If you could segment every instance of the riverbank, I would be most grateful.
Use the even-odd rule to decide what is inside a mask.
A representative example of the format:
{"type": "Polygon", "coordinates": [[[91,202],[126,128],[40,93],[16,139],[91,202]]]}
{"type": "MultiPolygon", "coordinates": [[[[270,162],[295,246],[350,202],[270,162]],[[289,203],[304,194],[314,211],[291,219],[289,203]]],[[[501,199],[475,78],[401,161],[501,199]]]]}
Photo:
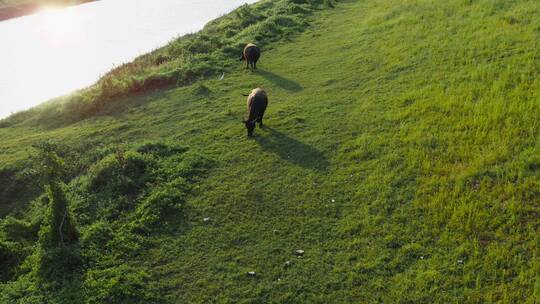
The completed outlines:
{"type": "Polygon", "coordinates": [[[114,1],[99,1],[61,9],[50,10],[0,23],[0,41],[6,42],[0,50],[0,82],[3,86],[0,90],[0,119],[22,110],[26,110],[43,102],[92,85],[103,75],[108,73],[112,66],[119,66],[170,42],[177,37],[201,30],[205,24],[247,2],[251,3],[256,0],[201,0],[194,2],[171,0],[160,0],[159,5],[147,0],[116,0],[114,1]],[[41,56],[34,56],[33,50],[35,46],[39,46],[41,56]],[[19,87],[22,83],[34,89],[26,90],[19,87]],[[97,57],[94,50],[101,50],[97,57]]]}
{"type": "MultiPolygon", "coordinates": [[[[24,16],[29,15],[36,13],[44,7],[44,6],[52,4],[57,5],[57,3],[53,2],[45,2],[42,1],[38,2],[26,3],[13,6],[0,7],[0,21],[3,21],[24,16]]],[[[97,1],[99,0],[81,0],[74,4],[63,4],[60,6],[65,6],[78,5],[90,2],[97,1]]]]}

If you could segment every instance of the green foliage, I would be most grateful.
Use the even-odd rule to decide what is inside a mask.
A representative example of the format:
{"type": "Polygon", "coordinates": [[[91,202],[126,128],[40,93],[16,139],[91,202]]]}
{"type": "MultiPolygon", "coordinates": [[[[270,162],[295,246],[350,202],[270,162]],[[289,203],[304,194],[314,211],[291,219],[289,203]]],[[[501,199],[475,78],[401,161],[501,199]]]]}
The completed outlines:
{"type": "Polygon", "coordinates": [[[99,220],[87,226],[82,232],[80,241],[85,255],[91,260],[95,260],[103,250],[103,248],[107,248],[108,244],[114,237],[114,232],[112,227],[109,222],[103,220],[99,220]]]}
{"type": "Polygon", "coordinates": [[[58,140],[40,140],[20,147],[24,147],[31,146],[32,148],[27,154],[26,150],[19,155],[26,157],[26,160],[8,164],[0,164],[0,203],[0,217],[12,212],[17,209],[25,206],[27,202],[37,199],[43,192],[43,186],[47,181],[47,170],[56,170],[58,176],[63,182],[67,182],[88,169],[88,164],[92,164],[98,159],[111,152],[100,144],[90,140],[81,143],[70,145],[63,144],[58,140]],[[54,164],[48,164],[44,161],[48,158],[52,159],[56,157],[59,161],[58,168],[53,168],[54,164]],[[92,148],[91,152],[87,152],[91,146],[92,148]],[[28,154],[30,155],[30,162],[28,162],[28,154]],[[55,155],[46,156],[52,153],[55,155]]]}
{"type": "Polygon", "coordinates": [[[139,269],[125,265],[118,265],[120,266],[103,269],[90,270],[87,274],[85,284],[88,287],[89,295],[88,303],[123,303],[127,304],[136,303],[164,303],[162,298],[148,291],[148,284],[151,278],[147,273],[139,269]]]}
{"type": "Polygon", "coordinates": [[[12,216],[8,216],[0,221],[0,239],[8,240],[13,242],[24,243],[32,243],[37,240],[37,237],[41,221],[28,222],[24,220],[18,219],[12,216]]]}
{"type": "Polygon", "coordinates": [[[333,0],[325,0],[324,3],[324,4],[330,8],[334,8],[335,7],[334,2],[333,0]]]}
{"type": "MultiPolygon", "coordinates": [[[[182,207],[191,188],[189,181],[203,173],[211,164],[208,159],[190,151],[184,146],[176,144],[160,142],[149,142],[140,145],[133,150],[125,152],[120,158],[117,153],[107,156],[90,169],[87,178],[93,182],[97,176],[104,176],[97,172],[107,172],[110,185],[115,184],[114,180],[123,180],[117,176],[128,176],[133,180],[145,180],[138,192],[131,192],[130,205],[134,206],[132,213],[117,214],[114,218],[107,213],[95,214],[95,221],[84,230],[81,245],[88,264],[92,266],[85,275],[84,284],[88,291],[90,303],[110,302],[115,303],[164,303],[156,288],[147,284],[151,279],[145,266],[129,266],[124,263],[125,259],[136,259],[151,247],[148,236],[156,233],[175,232],[182,223],[182,207]],[[121,167],[119,163],[132,163],[121,167]]],[[[107,188],[83,188],[92,199],[80,202],[80,204],[90,203],[89,207],[94,207],[97,200],[114,201],[126,194],[123,187],[112,186],[107,188]]]]}
{"type": "Polygon", "coordinates": [[[44,184],[47,200],[47,205],[39,233],[38,245],[33,257],[34,262],[32,266],[36,281],[41,290],[58,290],[66,282],[71,280],[76,273],[81,264],[80,257],[76,247],[79,237],[79,233],[65,193],[65,184],[61,181],[66,174],[66,167],[62,158],[56,153],[54,145],[45,143],[38,146],[35,162],[44,184]]]}
{"type": "MultiPolygon", "coordinates": [[[[334,9],[317,12],[304,32],[266,45],[259,72],[252,73],[231,67],[224,80],[208,79],[191,86],[110,101],[125,112],[95,117],[54,130],[33,120],[0,130],[2,167],[18,171],[28,158],[23,149],[39,139],[54,138],[79,151],[82,171],[67,169],[71,181],[66,192],[79,225],[81,265],[62,289],[40,289],[28,268],[36,263],[34,254],[13,269],[16,276],[0,286],[0,302],[55,303],[62,294],[79,299],[70,302],[103,302],[125,296],[134,302],[211,303],[535,303],[538,299],[538,242],[540,182],[539,61],[538,37],[540,5],[537,1],[384,0],[376,1],[339,1],[334,9]],[[146,168],[126,176],[140,187],[130,194],[105,187],[90,188],[91,168],[110,160],[111,177],[125,175],[115,158],[118,150],[137,155],[146,168]],[[244,94],[257,85],[266,89],[270,99],[264,129],[257,129],[255,138],[247,140],[241,120],[246,110],[244,94]],[[306,251],[301,259],[294,254],[299,248],[306,251]],[[199,94],[202,85],[209,91],[199,94]]],[[[182,47],[174,48],[175,56],[162,53],[150,60],[164,68],[176,60],[213,62],[204,43],[193,43],[193,49],[203,53],[182,55],[182,47]]],[[[279,12],[285,23],[292,17],[286,12],[309,10],[308,1],[260,3],[279,12]]],[[[16,217],[33,224],[43,206],[37,199],[29,210],[14,212],[16,217]]],[[[242,31],[241,35],[261,34],[263,19],[242,31]]],[[[218,29],[223,41],[237,32],[218,29]]],[[[239,44],[231,47],[227,56],[237,57],[239,44]]],[[[8,201],[29,201],[10,195],[8,201]]]]}
{"type": "Polygon", "coordinates": [[[12,280],[17,274],[23,272],[22,265],[25,260],[32,252],[32,250],[36,241],[40,225],[40,221],[28,222],[24,220],[18,219],[12,216],[9,216],[0,220],[0,263],[2,266],[0,270],[0,283],[12,280]]]}
{"type": "Polygon", "coordinates": [[[162,187],[156,189],[150,193],[137,208],[135,215],[136,220],[133,224],[133,228],[140,233],[148,232],[148,230],[159,227],[162,229],[166,228],[170,225],[175,223],[181,214],[182,208],[186,198],[186,193],[189,188],[189,184],[181,177],[179,177],[162,187]]]}
{"type": "Polygon", "coordinates": [[[33,280],[40,288],[41,292],[62,292],[65,283],[76,279],[82,267],[81,255],[76,246],[62,247],[52,247],[48,248],[41,246],[35,252],[33,269],[35,276],[33,280]]]}
{"type": "Polygon", "coordinates": [[[110,196],[113,193],[120,193],[125,195],[137,193],[146,182],[145,175],[147,168],[147,160],[139,153],[131,151],[125,153],[119,150],[116,154],[112,154],[102,160],[89,169],[89,173],[88,184],[89,190],[101,193],[106,196],[110,196]]]}
{"type": "Polygon", "coordinates": [[[59,156],[56,150],[56,145],[51,142],[45,141],[37,144],[32,148],[36,149],[36,154],[34,157],[34,162],[36,165],[36,169],[38,173],[41,178],[41,184],[45,186],[50,185],[54,183],[60,183],[64,179],[66,172],[66,166],[63,159],[59,156]]]}
{"type": "Polygon", "coordinates": [[[69,210],[69,206],[62,180],[66,173],[66,167],[62,158],[56,153],[54,145],[45,142],[36,146],[37,150],[37,154],[34,161],[37,165],[38,171],[42,179],[47,197],[47,201],[48,207],[39,232],[39,244],[43,249],[62,248],[67,245],[75,243],[78,239],[78,232],[72,215],[69,210]]]}
{"type": "Polygon", "coordinates": [[[69,204],[62,185],[55,182],[53,182],[46,186],[46,191],[48,199],[48,206],[39,234],[39,243],[43,249],[58,248],[62,248],[78,242],[79,234],[73,216],[69,209],[69,204]]]}
{"type": "MultiPolygon", "coordinates": [[[[0,226],[0,236],[8,241],[0,241],[0,256],[5,266],[0,274],[0,280],[9,282],[3,288],[7,299],[24,299],[31,302],[34,296],[48,302],[85,301],[89,303],[165,303],[156,286],[147,285],[152,279],[146,265],[137,263],[129,267],[125,260],[136,260],[153,247],[148,235],[168,233],[176,233],[183,224],[183,207],[194,183],[213,164],[208,158],[181,145],[168,142],[146,142],[131,149],[111,148],[109,153],[88,167],[88,171],[65,186],[56,171],[66,167],[52,145],[40,151],[34,160],[42,171],[43,180],[48,182],[43,203],[45,212],[42,218],[29,222],[11,217],[3,220],[0,226]],[[80,239],[74,216],[69,209],[69,201],[74,202],[74,210],[82,225],[80,239]],[[36,234],[34,221],[41,224],[37,246],[33,246],[32,241],[36,234]]],[[[42,209],[37,201],[32,208],[36,210],[42,209]]]]}
{"type": "Polygon", "coordinates": [[[0,183],[3,187],[0,187],[0,215],[4,215],[13,211],[13,209],[30,200],[39,194],[42,189],[41,185],[35,180],[39,180],[39,176],[37,176],[36,172],[30,169],[20,169],[21,164],[5,166],[0,163],[0,183]]]}
{"type": "Polygon", "coordinates": [[[21,262],[22,258],[21,250],[21,246],[15,243],[5,241],[0,238],[0,263],[2,266],[0,269],[0,283],[7,281],[12,278],[15,274],[16,268],[21,262]]]}

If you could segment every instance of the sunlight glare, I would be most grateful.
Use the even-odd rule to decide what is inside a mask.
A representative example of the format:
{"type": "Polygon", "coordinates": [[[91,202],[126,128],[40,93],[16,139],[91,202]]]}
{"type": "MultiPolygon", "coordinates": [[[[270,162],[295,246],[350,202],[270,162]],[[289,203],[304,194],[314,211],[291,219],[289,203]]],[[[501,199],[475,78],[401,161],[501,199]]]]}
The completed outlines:
{"type": "Polygon", "coordinates": [[[133,60],[139,56],[166,44],[177,36],[198,31],[207,22],[246,2],[252,3],[258,0],[110,0],[108,1],[93,1],[80,5],[65,8],[49,7],[36,14],[0,22],[0,68],[0,120],[13,112],[27,109],[55,97],[65,95],[76,90],[90,86],[113,67],[133,60]]]}
{"type": "Polygon", "coordinates": [[[60,47],[73,44],[81,38],[81,33],[82,21],[76,9],[70,8],[46,7],[38,13],[39,17],[39,25],[38,30],[45,40],[53,46],[60,47]]]}

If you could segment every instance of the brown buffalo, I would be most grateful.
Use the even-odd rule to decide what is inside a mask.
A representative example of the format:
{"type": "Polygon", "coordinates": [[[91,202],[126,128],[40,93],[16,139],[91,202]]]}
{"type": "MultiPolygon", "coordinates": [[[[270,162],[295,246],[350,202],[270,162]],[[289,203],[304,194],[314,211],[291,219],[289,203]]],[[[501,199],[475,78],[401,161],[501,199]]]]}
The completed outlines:
{"type": "Polygon", "coordinates": [[[247,129],[248,135],[250,138],[253,134],[253,131],[257,122],[259,123],[259,127],[263,128],[263,117],[268,104],[268,98],[266,92],[260,88],[256,88],[248,95],[247,102],[248,117],[247,120],[243,121],[247,129]]]}
{"type": "Polygon", "coordinates": [[[252,71],[258,68],[256,66],[261,54],[260,48],[255,45],[250,43],[251,44],[246,45],[243,51],[242,56],[240,60],[245,60],[246,62],[246,69],[251,67],[251,71],[252,71]]]}

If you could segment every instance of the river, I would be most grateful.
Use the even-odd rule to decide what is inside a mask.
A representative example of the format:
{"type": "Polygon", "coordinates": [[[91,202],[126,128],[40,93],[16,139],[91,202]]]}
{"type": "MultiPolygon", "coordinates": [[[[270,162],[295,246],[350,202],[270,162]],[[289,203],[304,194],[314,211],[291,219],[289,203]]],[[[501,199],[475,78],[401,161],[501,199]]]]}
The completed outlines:
{"type": "Polygon", "coordinates": [[[207,22],[224,14],[245,3],[257,2],[257,0],[103,0],[60,9],[55,8],[45,9],[36,14],[0,22],[0,118],[4,118],[12,113],[30,108],[40,103],[91,85],[102,75],[115,66],[131,61],[138,56],[164,45],[176,37],[200,30],[207,22]]]}

